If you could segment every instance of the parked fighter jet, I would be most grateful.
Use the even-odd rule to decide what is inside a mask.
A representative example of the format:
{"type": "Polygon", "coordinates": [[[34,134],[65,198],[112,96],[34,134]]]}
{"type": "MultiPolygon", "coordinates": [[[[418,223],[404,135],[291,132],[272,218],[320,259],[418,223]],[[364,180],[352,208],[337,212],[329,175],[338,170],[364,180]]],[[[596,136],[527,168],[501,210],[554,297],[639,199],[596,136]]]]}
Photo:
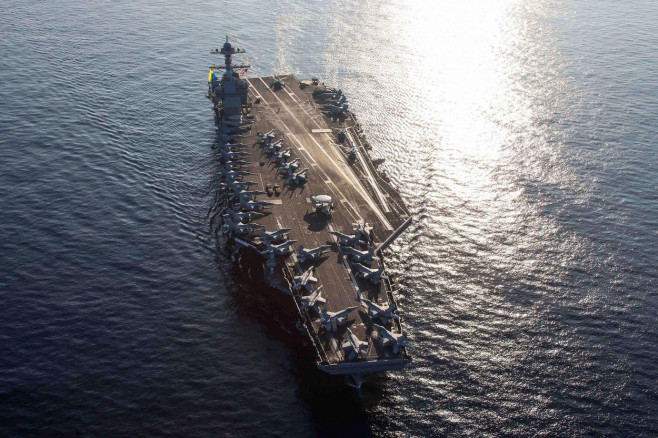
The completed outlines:
{"type": "Polygon", "coordinates": [[[383,346],[387,347],[391,345],[393,352],[397,354],[400,350],[400,347],[408,348],[406,341],[407,334],[404,332],[400,334],[391,332],[383,327],[373,323],[374,328],[376,329],[383,346]]]}
{"type": "Polygon", "coordinates": [[[249,146],[243,143],[226,143],[219,148],[226,151],[230,151],[244,149],[248,148],[249,146]]]}
{"type": "Polygon", "coordinates": [[[240,192],[248,188],[253,185],[257,185],[258,183],[251,181],[238,181],[234,182],[228,182],[223,185],[227,187],[234,191],[239,192],[240,192]]]}
{"type": "Polygon", "coordinates": [[[231,170],[229,171],[223,171],[222,174],[226,179],[228,181],[233,182],[239,177],[250,175],[255,175],[251,172],[240,170],[231,170]]]}
{"type": "Polygon", "coordinates": [[[266,194],[266,192],[256,190],[244,191],[236,190],[229,196],[229,200],[233,201],[236,197],[241,205],[249,202],[253,197],[266,194]]]}
{"type": "Polygon", "coordinates": [[[352,225],[356,238],[360,240],[364,240],[368,245],[372,243],[373,238],[372,233],[373,227],[364,220],[352,224],[352,225]]]}
{"type": "Polygon", "coordinates": [[[362,251],[349,246],[344,246],[344,251],[350,255],[351,260],[370,266],[373,261],[374,252],[375,252],[374,248],[370,248],[366,251],[362,251]]]}
{"type": "Polygon", "coordinates": [[[245,211],[253,211],[260,210],[269,206],[273,205],[273,203],[266,201],[250,201],[252,200],[239,204],[241,208],[245,211]]]}
{"type": "Polygon", "coordinates": [[[345,114],[348,110],[348,104],[345,103],[340,106],[329,105],[324,107],[324,110],[331,112],[332,115],[336,116],[345,114]]]}
{"type": "Polygon", "coordinates": [[[263,150],[267,153],[274,153],[279,151],[283,146],[284,140],[281,139],[273,143],[266,143],[263,150]]]}
{"type": "Polygon", "coordinates": [[[276,255],[284,255],[292,251],[291,246],[297,240],[288,240],[280,244],[272,244],[268,241],[264,241],[267,249],[261,253],[268,253],[272,252],[276,255]]]}
{"type": "Polygon", "coordinates": [[[298,260],[302,263],[308,260],[315,260],[319,259],[322,255],[330,250],[330,246],[326,245],[321,246],[311,249],[305,249],[301,244],[298,248],[298,260]]]}
{"type": "Polygon", "coordinates": [[[340,98],[332,99],[327,99],[320,102],[318,103],[323,104],[323,109],[326,110],[331,110],[336,107],[342,108],[343,105],[346,104],[346,100],[345,96],[341,96],[340,98]]]}
{"type": "Polygon", "coordinates": [[[229,219],[224,224],[223,234],[227,234],[231,233],[240,234],[247,234],[253,230],[263,228],[263,225],[255,223],[249,223],[245,224],[241,223],[236,223],[229,219]]]}
{"type": "Polygon", "coordinates": [[[281,173],[286,173],[291,174],[291,172],[294,173],[299,166],[300,160],[298,157],[290,162],[286,163],[279,167],[278,172],[281,173]]]}
{"type": "Polygon", "coordinates": [[[286,228],[281,228],[275,231],[269,232],[264,229],[261,230],[261,240],[271,242],[275,242],[282,239],[286,237],[291,230],[292,229],[286,228]]]}
{"type": "Polygon", "coordinates": [[[328,106],[338,106],[342,105],[347,102],[346,98],[343,94],[342,96],[330,97],[323,99],[319,100],[318,104],[323,104],[326,110],[327,105],[328,106]]]}
{"type": "Polygon", "coordinates": [[[292,149],[291,148],[287,148],[287,149],[279,153],[277,157],[277,161],[280,163],[285,163],[290,157],[292,153],[292,149]]]}
{"type": "Polygon", "coordinates": [[[352,306],[338,312],[329,312],[323,309],[320,315],[320,318],[314,321],[325,327],[327,331],[336,331],[337,327],[346,324],[348,315],[358,307],[352,306]]]}
{"type": "Polygon", "coordinates": [[[331,94],[339,95],[343,94],[341,89],[329,88],[318,88],[313,91],[313,96],[316,98],[320,98],[324,95],[331,94]]]}
{"type": "Polygon", "coordinates": [[[334,91],[325,91],[314,95],[314,98],[319,101],[330,99],[336,99],[342,96],[342,91],[338,90],[334,91]]]}
{"type": "Polygon", "coordinates": [[[337,238],[338,242],[341,246],[348,246],[353,244],[356,243],[358,244],[358,240],[354,236],[350,236],[336,231],[330,231],[329,233],[333,235],[337,238]]]}
{"type": "Polygon", "coordinates": [[[293,284],[292,288],[297,290],[303,287],[310,291],[311,289],[311,285],[317,283],[318,279],[312,276],[314,268],[315,267],[311,266],[305,272],[300,275],[293,277],[293,284]]]}
{"type": "Polygon", "coordinates": [[[238,223],[238,222],[242,223],[246,223],[251,220],[259,218],[265,215],[257,212],[237,212],[232,209],[228,208],[223,216],[225,218],[230,218],[233,222],[238,223]]]}
{"type": "Polygon", "coordinates": [[[393,313],[394,307],[393,302],[382,303],[381,305],[364,298],[362,298],[361,301],[362,305],[367,308],[371,318],[380,318],[383,324],[387,324],[389,319],[394,319],[399,320],[400,317],[397,314],[393,313]]]}
{"type": "Polygon", "coordinates": [[[353,334],[349,328],[347,330],[347,341],[342,344],[342,347],[345,351],[348,360],[352,360],[359,356],[363,357],[366,352],[367,354],[368,347],[368,343],[360,340],[353,334]]]}
{"type": "Polygon", "coordinates": [[[361,277],[371,281],[374,285],[378,284],[381,278],[387,278],[383,275],[384,267],[382,266],[377,269],[372,269],[360,264],[356,263],[352,263],[352,266],[357,269],[357,275],[361,276],[361,277]]]}
{"type": "Polygon", "coordinates": [[[277,130],[273,129],[266,133],[257,132],[257,136],[260,142],[265,141],[268,139],[272,140],[272,139],[276,138],[276,131],[277,130]]]}
{"type": "Polygon", "coordinates": [[[298,172],[293,173],[291,176],[287,177],[288,182],[292,184],[301,185],[305,183],[307,181],[308,177],[309,168],[304,168],[304,169],[298,172]]]}
{"type": "Polygon", "coordinates": [[[326,302],[326,299],[321,297],[322,285],[320,287],[310,294],[310,295],[302,297],[301,300],[302,305],[300,306],[300,310],[304,310],[309,308],[314,310],[317,313],[319,313],[319,306],[323,306],[326,302]]]}
{"type": "Polygon", "coordinates": [[[244,160],[232,160],[230,161],[226,161],[226,162],[222,164],[223,170],[227,172],[233,170],[237,170],[243,166],[252,164],[244,160]]]}
{"type": "Polygon", "coordinates": [[[222,158],[226,160],[232,160],[251,155],[252,154],[250,152],[238,151],[235,152],[221,152],[222,158]]]}

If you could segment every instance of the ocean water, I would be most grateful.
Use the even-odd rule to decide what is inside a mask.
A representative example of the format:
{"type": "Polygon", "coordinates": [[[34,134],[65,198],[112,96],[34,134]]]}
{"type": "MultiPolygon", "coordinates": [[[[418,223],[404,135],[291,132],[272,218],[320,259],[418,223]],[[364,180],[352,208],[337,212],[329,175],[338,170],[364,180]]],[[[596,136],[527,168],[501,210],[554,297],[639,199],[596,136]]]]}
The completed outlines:
{"type": "Polygon", "coordinates": [[[108,3],[4,0],[0,5],[0,430],[2,436],[624,436],[658,436],[658,219],[658,35],[655,31],[656,2],[530,0],[406,2],[398,0],[351,2],[254,1],[228,2],[120,1],[108,3]],[[207,52],[221,44],[226,34],[247,50],[252,74],[294,73],[301,78],[316,76],[344,90],[383,166],[417,220],[387,256],[402,286],[400,301],[415,360],[408,369],[366,382],[360,392],[324,381],[298,343],[289,320],[268,309],[268,300],[249,289],[249,281],[235,276],[231,259],[212,219],[218,191],[212,113],[205,97],[207,66],[216,61],[207,52]]]}

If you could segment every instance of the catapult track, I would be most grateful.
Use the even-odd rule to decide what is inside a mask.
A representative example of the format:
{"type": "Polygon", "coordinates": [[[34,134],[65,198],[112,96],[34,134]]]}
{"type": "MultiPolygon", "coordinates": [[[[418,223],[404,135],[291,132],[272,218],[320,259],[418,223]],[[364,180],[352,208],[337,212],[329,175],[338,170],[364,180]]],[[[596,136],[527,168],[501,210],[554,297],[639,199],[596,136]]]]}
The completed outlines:
{"type": "MultiPolygon", "coordinates": [[[[243,150],[250,153],[241,169],[253,173],[242,180],[256,182],[248,189],[267,192],[253,199],[273,203],[261,211],[266,215],[253,220],[269,231],[290,227],[289,239],[295,240],[290,254],[276,256],[276,268],[263,268],[266,281],[274,288],[292,295],[294,304],[303,322],[298,328],[306,332],[314,345],[319,368],[331,374],[359,375],[388,370],[400,369],[409,359],[403,347],[396,353],[373,336],[373,319],[359,299],[364,297],[375,303],[395,303],[390,282],[386,277],[376,284],[358,276],[347,255],[330,231],[352,234],[354,223],[365,221],[373,226],[374,242],[383,242],[408,219],[408,213],[399,195],[377,172],[363,146],[364,141],[355,117],[347,111],[334,121],[314,99],[312,93],[317,84],[302,87],[294,76],[248,78],[249,104],[243,108],[246,119],[252,122],[249,129],[244,128],[238,141],[248,147],[243,150]],[[323,308],[333,313],[352,306],[357,308],[349,314],[346,324],[331,332],[315,321],[319,314],[312,309],[300,310],[300,298],[309,291],[293,288],[293,278],[307,270],[312,264],[315,268],[313,276],[319,280],[315,288],[322,286],[322,295],[327,300],[323,308]],[[289,183],[279,172],[279,164],[265,151],[257,133],[265,133],[276,129],[276,140],[284,139],[284,149],[291,148],[291,159],[300,158],[300,168],[309,168],[308,179],[302,184],[289,183]],[[368,342],[368,352],[350,361],[341,347],[346,338],[347,328],[359,339],[368,342]],[[329,250],[319,260],[300,262],[295,250],[301,245],[307,249],[330,244],[329,250]],[[330,218],[316,212],[310,201],[312,195],[329,195],[335,207],[330,218]],[[339,145],[335,134],[341,130],[346,133],[345,141],[339,145]],[[273,89],[270,84],[279,80],[283,86],[273,89]],[[356,155],[348,159],[347,151],[355,151],[356,155]]],[[[248,233],[235,235],[234,241],[246,248],[257,249],[260,243],[258,229],[248,233]]],[[[392,332],[401,333],[400,321],[392,319],[385,326],[392,332]]],[[[222,131],[222,118],[216,110],[217,131],[222,131]]],[[[372,268],[383,266],[383,258],[375,257],[372,268]]],[[[384,325],[378,318],[375,323],[384,325]]]]}

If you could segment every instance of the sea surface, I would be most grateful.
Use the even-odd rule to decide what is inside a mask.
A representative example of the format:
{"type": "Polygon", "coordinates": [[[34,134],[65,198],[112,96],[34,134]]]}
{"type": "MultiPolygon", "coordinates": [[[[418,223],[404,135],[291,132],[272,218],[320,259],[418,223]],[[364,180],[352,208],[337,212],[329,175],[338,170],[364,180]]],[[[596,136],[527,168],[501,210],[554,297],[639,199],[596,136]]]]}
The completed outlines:
{"type": "Polygon", "coordinates": [[[0,4],[0,436],[192,436],[196,437],[291,436],[658,436],[658,2],[653,0],[345,1],[123,1],[103,2],[3,0],[0,4]],[[415,223],[389,251],[390,266],[401,284],[400,303],[414,359],[408,369],[366,382],[359,392],[315,372],[289,321],[244,279],[235,277],[232,258],[212,219],[219,194],[212,110],[204,97],[208,65],[219,60],[207,53],[224,42],[225,34],[248,52],[249,76],[293,73],[302,78],[318,77],[344,91],[383,167],[415,216],[415,223]]]}

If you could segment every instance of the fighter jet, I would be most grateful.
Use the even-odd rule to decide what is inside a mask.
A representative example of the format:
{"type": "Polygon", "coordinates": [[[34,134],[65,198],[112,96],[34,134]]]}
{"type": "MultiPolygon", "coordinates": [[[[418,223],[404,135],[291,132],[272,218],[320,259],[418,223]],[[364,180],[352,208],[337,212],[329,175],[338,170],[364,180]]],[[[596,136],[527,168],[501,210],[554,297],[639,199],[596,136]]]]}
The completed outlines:
{"type": "Polygon", "coordinates": [[[343,95],[339,97],[331,97],[324,99],[319,100],[318,104],[319,103],[324,105],[326,110],[327,105],[328,106],[338,106],[342,105],[347,102],[346,97],[343,95]]]}
{"type": "Polygon", "coordinates": [[[263,241],[274,242],[286,237],[291,230],[292,229],[286,228],[281,228],[275,231],[269,232],[264,229],[261,230],[261,238],[263,241]]]}
{"type": "Polygon", "coordinates": [[[366,251],[362,251],[346,245],[343,249],[350,255],[351,260],[370,266],[373,261],[374,252],[375,252],[374,248],[371,248],[366,251]]]}
{"type": "Polygon", "coordinates": [[[287,177],[287,180],[292,184],[300,185],[305,183],[307,181],[308,177],[309,168],[304,168],[304,169],[298,172],[293,173],[291,176],[287,177]]]}
{"type": "Polygon", "coordinates": [[[224,163],[222,165],[224,171],[229,172],[227,171],[237,170],[243,166],[252,164],[244,160],[230,160],[232,161],[227,161],[224,163]]]}
{"type": "Polygon", "coordinates": [[[348,110],[348,106],[350,106],[346,103],[341,106],[337,106],[331,109],[333,115],[341,115],[347,112],[348,110]]]}
{"type": "Polygon", "coordinates": [[[259,218],[265,215],[264,214],[255,212],[237,212],[229,208],[230,209],[226,209],[227,213],[222,216],[231,220],[236,223],[246,223],[251,220],[259,218]]]}
{"type": "Polygon", "coordinates": [[[233,199],[239,195],[241,202],[244,198],[245,202],[252,197],[253,197],[266,194],[267,193],[259,190],[244,190],[241,188],[235,188],[229,199],[233,199]]]}
{"type": "Polygon", "coordinates": [[[305,249],[301,244],[298,248],[298,260],[302,263],[308,260],[315,260],[319,259],[322,255],[330,250],[330,246],[326,245],[321,246],[311,249],[305,249]]]}
{"type": "Polygon", "coordinates": [[[229,181],[233,182],[234,181],[239,177],[250,175],[255,175],[251,172],[239,170],[231,170],[229,171],[223,171],[222,173],[225,178],[229,181]]]}
{"type": "Polygon", "coordinates": [[[278,172],[281,173],[287,173],[289,174],[294,173],[299,166],[300,160],[298,157],[290,162],[286,163],[279,167],[278,172]]]}
{"type": "Polygon", "coordinates": [[[255,223],[249,223],[245,224],[241,223],[235,223],[230,219],[225,222],[223,232],[225,234],[233,233],[238,234],[247,234],[253,230],[263,228],[263,225],[255,223]]]}
{"type": "Polygon", "coordinates": [[[297,241],[295,240],[288,240],[280,244],[272,244],[268,241],[265,241],[267,249],[262,253],[267,253],[272,252],[276,255],[284,255],[291,252],[291,245],[297,241]]]}
{"type": "Polygon", "coordinates": [[[326,299],[321,297],[322,285],[320,287],[310,294],[310,295],[302,297],[301,300],[302,305],[300,306],[300,310],[311,309],[318,313],[319,313],[319,306],[323,306],[326,302],[326,299]]]}
{"type": "Polygon", "coordinates": [[[283,146],[284,140],[279,140],[273,143],[269,143],[265,144],[264,149],[265,153],[274,153],[279,151],[283,146]]]}
{"type": "Polygon", "coordinates": [[[372,244],[372,233],[373,227],[364,220],[352,224],[355,235],[359,240],[364,240],[368,244],[372,244]]]}
{"type": "Polygon", "coordinates": [[[357,269],[357,275],[372,282],[374,285],[378,284],[381,278],[387,278],[383,275],[384,267],[382,266],[377,269],[372,269],[360,264],[356,263],[352,263],[352,266],[357,269]]]}
{"type": "Polygon", "coordinates": [[[387,324],[389,319],[394,319],[399,320],[400,317],[397,314],[393,313],[394,307],[393,302],[382,303],[381,305],[364,298],[362,298],[361,301],[362,305],[368,309],[369,315],[373,318],[380,318],[383,324],[387,324]]]}
{"type": "Polygon", "coordinates": [[[373,324],[382,342],[382,345],[386,347],[391,346],[395,355],[400,351],[400,347],[408,348],[406,341],[407,334],[404,332],[400,334],[391,332],[383,327],[376,324],[373,324]]]}
{"type": "Polygon", "coordinates": [[[229,200],[231,201],[238,198],[238,202],[242,205],[246,204],[256,196],[266,194],[266,192],[261,191],[257,190],[245,191],[240,191],[236,190],[234,193],[229,196],[229,200]]]}
{"type": "Polygon", "coordinates": [[[327,331],[336,331],[337,327],[346,324],[348,315],[358,307],[352,306],[338,312],[329,312],[323,309],[320,315],[320,318],[314,321],[325,327],[327,331]]]}
{"type": "Polygon", "coordinates": [[[360,340],[353,334],[349,328],[347,330],[347,341],[342,344],[342,347],[344,350],[348,360],[352,360],[359,356],[363,357],[366,352],[367,354],[368,347],[368,343],[360,340]]]}
{"type": "Polygon", "coordinates": [[[259,132],[258,131],[257,136],[260,141],[265,141],[269,138],[271,140],[275,138],[276,138],[276,131],[277,130],[273,129],[268,132],[263,134],[263,133],[259,132]]]}
{"type": "Polygon", "coordinates": [[[321,98],[323,95],[332,94],[339,95],[343,94],[341,89],[329,88],[319,88],[313,91],[313,96],[317,98],[321,98]]]}
{"type": "Polygon", "coordinates": [[[354,237],[356,236],[351,236],[335,231],[330,231],[329,233],[333,235],[337,238],[338,242],[341,246],[348,246],[353,244],[359,241],[354,237]]]}
{"type": "Polygon", "coordinates": [[[230,151],[242,149],[247,149],[249,146],[243,143],[227,143],[222,146],[221,147],[222,150],[230,151]]]}
{"type": "Polygon", "coordinates": [[[292,288],[297,290],[303,287],[310,291],[311,289],[311,285],[318,282],[317,278],[312,276],[314,268],[315,267],[311,266],[305,272],[300,275],[293,277],[293,284],[292,288]]]}
{"type": "Polygon", "coordinates": [[[238,151],[235,152],[223,152],[221,153],[222,157],[223,158],[227,160],[240,159],[241,157],[245,157],[250,155],[252,154],[250,152],[238,151]]]}
{"type": "Polygon", "coordinates": [[[292,149],[290,148],[288,148],[282,152],[279,153],[277,157],[277,161],[280,163],[285,163],[290,157],[292,153],[292,149]]]}
{"type": "Polygon", "coordinates": [[[342,105],[346,103],[346,99],[344,95],[339,98],[333,99],[326,99],[319,103],[323,104],[323,109],[328,110],[330,110],[335,107],[342,107],[342,105]]]}
{"type": "Polygon", "coordinates": [[[254,211],[262,209],[270,206],[274,204],[273,203],[266,201],[251,201],[251,200],[244,203],[239,204],[241,208],[245,211],[254,211]]]}
{"type": "Polygon", "coordinates": [[[258,183],[251,181],[236,181],[238,182],[233,182],[227,183],[224,185],[235,191],[240,192],[248,188],[253,185],[257,185],[258,183]]]}
{"type": "Polygon", "coordinates": [[[314,98],[319,101],[321,101],[331,99],[337,99],[343,96],[341,90],[336,90],[338,91],[330,92],[325,92],[319,93],[316,95],[314,95],[314,98]]]}

